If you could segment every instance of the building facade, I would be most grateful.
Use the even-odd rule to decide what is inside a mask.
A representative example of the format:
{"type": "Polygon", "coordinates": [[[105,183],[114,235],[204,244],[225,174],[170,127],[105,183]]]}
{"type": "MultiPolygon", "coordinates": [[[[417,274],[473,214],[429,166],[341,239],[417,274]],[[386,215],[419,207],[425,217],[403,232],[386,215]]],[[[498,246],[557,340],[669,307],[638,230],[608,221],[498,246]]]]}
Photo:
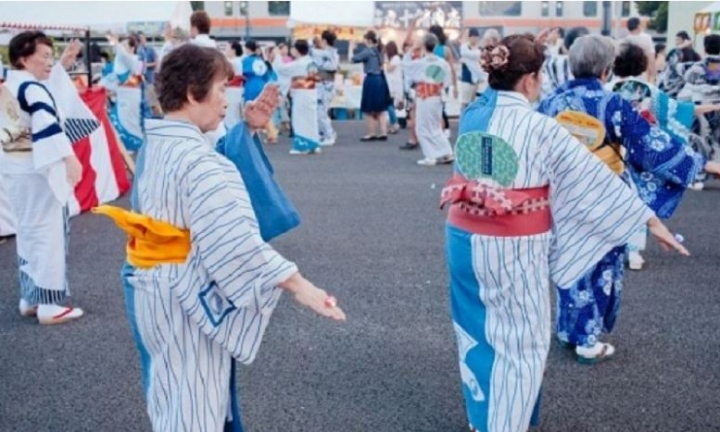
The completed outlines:
{"type": "MultiPolygon", "coordinates": [[[[463,27],[493,27],[501,29],[503,34],[510,34],[520,32],[536,32],[543,28],[557,26],[568,28],[578,26],[588,27],[592,31],[600,31],[602,27],[603,2],[595,0],[589,1],[466,1],[462,3],[462,17],[463,27]]],[[[222,39],[250,37],[260,39],[271,39],[288,38],[291,32],[289,25],[291,10],[291,1],[253,1],[247,2],[229,1],[192,2],[201,6],[206,10],[213,20],[212,36],[222,39]]],[[[622,36],[625,32],[626,19],[637,14],[633,1],[614,1],[612,5],[612,24],[614,36],[622,36]]],[[[322,13],[322,2],[318,2],[318,13],[322,13]]]]}

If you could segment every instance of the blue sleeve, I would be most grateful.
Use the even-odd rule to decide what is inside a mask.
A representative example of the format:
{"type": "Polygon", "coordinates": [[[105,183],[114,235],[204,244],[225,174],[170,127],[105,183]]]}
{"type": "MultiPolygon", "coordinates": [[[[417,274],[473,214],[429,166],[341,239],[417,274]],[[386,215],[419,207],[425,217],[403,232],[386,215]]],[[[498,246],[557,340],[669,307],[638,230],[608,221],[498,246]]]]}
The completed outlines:
{"type": "Polygon", "coordinates": [[[665,181],[684,188],[693,183],[703,168],[705,162],[703,157],[695,152],[683,142],[673,138],[657,126],[652,126],[634,110],[630,103],[622,100],[622,119],[621,126],[623,146],[627,149],[627,161],[640,172],[647,172],[665,181]]]}

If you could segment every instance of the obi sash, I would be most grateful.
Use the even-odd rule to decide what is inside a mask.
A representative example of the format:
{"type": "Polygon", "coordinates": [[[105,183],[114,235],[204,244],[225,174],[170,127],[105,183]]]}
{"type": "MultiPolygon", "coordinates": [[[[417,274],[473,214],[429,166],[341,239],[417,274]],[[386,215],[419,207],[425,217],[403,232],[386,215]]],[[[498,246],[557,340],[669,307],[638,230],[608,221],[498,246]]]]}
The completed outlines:
{"type": "Polygon", "coordinates": [[[318,72],[318,76],[321,81],[326,82],[334,82],[336,73],[336,71],[329,71],[319,70],[318,72]]]}
{"type": "Polygon", "coordinates": [[[415,85],[415,89],[417,98],[422,99],[426,99],[432,97],[440,97],[442,93],[443,84],[439,84],[423,83],[422,82],[415,85]]]}
{"type": "Polygon", "coordinates": [[[0,115],[2,122],[2,126],[0,129],[0,144],[6,153],[21,152],[32,152],[32,138],[30,129],[21,127],[19,122],[21,109],[19,102],[6,87],[0,87],[0,106],[3,111],[0,115]]]}
{"type": "Polygon", "coordinates": [[[232,80],[228,81],[227,86],[230,87],[242,87],[245,81],[244,77],[240,75],[235,75],[232,80]]]}
{"type": "Polygon", "coordinates": [[[619,175],[623,173],[625,169],[625,165],[620,144],[606,142],[606,131],[604,126],[601,121],[585,113],[574,111],[565,111],[558,114],[555,119],[564,127],[590,151],[603,161],[612,171],[619,175]]]}
{"type": "Polygon", "coordinates": [[[154,219],[148,216],[112,206],[102,205],[92,209],[93,213],[104,215],[113,220],[118,227],[128,235],[128,241],[126,246],[127,262],[137,268],[146,269],[163,264],[181,264],[186,262],[191,249],[190,231],[178,228],[168,223],[154,219]]]}
{"type": "Polygon", "coordinates": [[[447,204],[451,204],[448,216],[448,222],[452,225],[463,230],[476,234],[500,237],[510,237],[527,236],[541,234],[552,229],[552,220],[549,199],[549,186],[524,189],[506,189],[498,188],[467,179],[456,173],[446,184],[442,191],[440,208],[444,208],[447,204]]]}
{"type": "Polygon", "coordinates": [[[142,84],[142,76],[138,75],[131,75],[122,85],[123,87],[134,88],[140,88],[142,84]]]}
{"type": "Polygon", "coordinates": [[[311,76],[299,77],[294,77],[291,81],[291,89],[308,90],[316,89],[316,85],[318,81],[317,75],[309,75],[311,76]]]}

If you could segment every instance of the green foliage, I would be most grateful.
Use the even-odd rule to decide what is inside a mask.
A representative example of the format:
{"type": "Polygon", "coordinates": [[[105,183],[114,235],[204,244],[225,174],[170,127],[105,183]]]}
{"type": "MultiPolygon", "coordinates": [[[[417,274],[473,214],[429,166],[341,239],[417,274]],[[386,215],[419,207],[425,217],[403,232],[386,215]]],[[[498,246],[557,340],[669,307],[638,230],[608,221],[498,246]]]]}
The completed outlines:
{"type": "Polygon", "coordinates": [[[651,17],[648,27],[655,30],[660,33],[664,33],[667,31],[668,21],[669,1],[635,1],[635,4],[640,15],[651,17]]]}

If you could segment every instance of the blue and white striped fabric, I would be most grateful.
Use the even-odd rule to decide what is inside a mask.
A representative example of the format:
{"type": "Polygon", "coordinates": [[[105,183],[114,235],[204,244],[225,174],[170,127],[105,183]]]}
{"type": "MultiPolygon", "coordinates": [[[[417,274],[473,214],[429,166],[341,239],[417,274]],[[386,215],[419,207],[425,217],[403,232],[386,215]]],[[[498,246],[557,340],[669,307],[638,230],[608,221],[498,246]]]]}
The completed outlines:
{"type": "MultiPolygon", "coordinates": [[[[502,138],[513,148],[519,168],[510,188],[534,188],[549,185],[553,223],[552,231],[530,236],[514,237],[497,237],[473,234],[447,224],[447,252],[451,278],[451,308],[458,341],[461,376],[470,426],[482,432],[526,432],[532,419],[538,419],[538,401],[550,340],[550,316],[549,297],[550,279],[562,286],[571,286],[612,248],[624,244],[637,227],[645,223],[654,214],[620,179],[554,120],[533,111],[529,102],[520,94],[489,89],[469,107],[461,119],[459,135],[475,132],[483,132],[502,138]]],[[[495,181],[488,179],[487,184],[500,187],[495,181]]]]}
{"type": "Polygon", "coordinates": [[[62,119],[53,95],[45,84],[39,82],[27,71],[10,71],[2,92],[6,91],[0,116],[0,128],[28,131],[31,135],[31,152],[9,152],[0,156],[0,173],[5,191],[16,221],[17,247],[21,297],[31,304],[43,304],[62,303],[69,294],[66,275],[67,257],[68,224],[67,204],[73,193],[73,187],[68,183],[64,158],[74,155],[71,143],[61,127],[62,119]]]}
{"type": "Polygon", "coordinates": [[[247,364],[254,360],[264,332],[281,293],[276,286],[297,271],[297,267],[282,257],[263,241],[245,186],[236,168],[209,145],[200,130],[190,124],[166,120],[147,120],[147,143],[140,150],[132,200],[134,210],[191,232],[192,248],[186,264],[161,265],[150,269],[136,269],[126,266],[123,273],[128,299],[128,313],[143,361],[143,374],[150,418],[154,431],[222,431],[231,416],[236,424],[232,430],[240,430],[238,413],[230,406],[236,390],[231,380],[233,358],[247,364]]]}

